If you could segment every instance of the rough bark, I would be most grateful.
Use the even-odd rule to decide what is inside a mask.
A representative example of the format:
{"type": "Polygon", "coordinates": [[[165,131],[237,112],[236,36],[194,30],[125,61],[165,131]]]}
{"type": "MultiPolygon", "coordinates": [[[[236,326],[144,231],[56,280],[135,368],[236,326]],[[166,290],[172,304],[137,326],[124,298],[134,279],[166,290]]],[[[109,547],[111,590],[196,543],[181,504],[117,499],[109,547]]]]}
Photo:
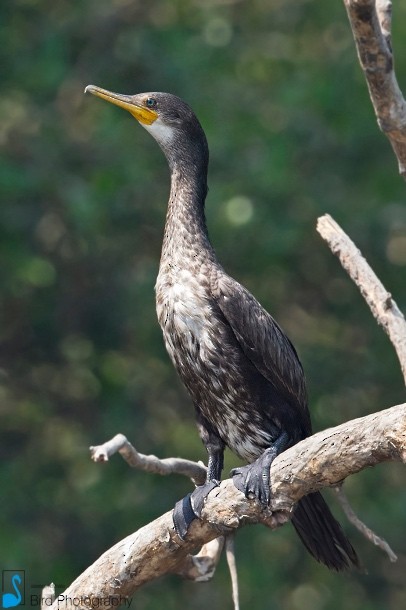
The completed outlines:
{"type": "MultiPolygon", "coordinates": [[[[406,403],[385,410],[312,435],[277,457],[271,468],[271,506],[265,510],[256,501],[248,500],[235,487],[231,479],[224,481],[209,494],[201,519],[192,523],[185,541],[180,540],[174,530],[171,510],[123,540],[107,551],[74,582],[63,594],[63,604],[67,598],[77,598],[76,608],[87,608],[102,598],[105,609],[117,606],[119,601],[125,603],[143,584],[170,572],[178,572],[192,551],[219,536],[251,523],[261,523],[271,528],[276,528],[290,519],[294,504],[305,494],[330,486],[336,485],[348,476],[380,462],[406,460],[406,403]]],[[[58,597],[52,607],[58,608],[58,597]]]]}
{"type": "Polygon", "coordinates": [[[359,60],[365,76],[371,99],[380,128],[388,137],[398,161],[399,172],[406,180],[406,104],[395,75],[391,38],[391,15],[392,3],[388,0],[344,0],[356,45],[359,60]]]}

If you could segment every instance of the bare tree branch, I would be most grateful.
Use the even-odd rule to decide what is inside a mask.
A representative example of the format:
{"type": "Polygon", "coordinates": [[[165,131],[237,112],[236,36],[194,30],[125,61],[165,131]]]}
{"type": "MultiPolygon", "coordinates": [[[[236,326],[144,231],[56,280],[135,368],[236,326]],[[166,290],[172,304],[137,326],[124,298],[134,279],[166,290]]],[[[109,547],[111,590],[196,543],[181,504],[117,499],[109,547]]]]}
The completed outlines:
{"type": "Polygon", "coordinates": [[[405,318],[390,294],[384,287],[356,246],[330,215],[326,214],[318,219],[317,229],[320,234],[328,243],[333,253],[339,257],[341,264],[359,288],[378,323],[382,326],[392,342],[398,357],[406,385],[406,323],[405,318]]]}
{"type": "Polygon", "coordinates": [[[235,556],[235,547],[234,543],[235,539],[235,533],[233,532],[227,536],[225,540],[226,552],[226,556],[230,573],[232,586],[232,598],[234,606],[234,610],[239,610],[240,607],[239,602],[239,594],[238,577],[236,561],[235,556]]]}
{"type": "MultiPolygon", "coordinates": [[[[402,372],[406,384],[406,322],[402,313],[391,296],[386,290],[358,249],[337,223],[327,214],[318,219],[317,229],[320,234],[328,243],[333,253],[338,256],[344,268],[359,288],[378,323],[382,326],[389,337],[398,356],[402,372]]],[[[380,537],[361,521],[352,508],[340,485],[337,490],[339,501],[348,519],[366,538],[386,552],[391,561],[396,561],[396,555],[385,540],[380,537]]]]}
{"type": "Polygon", "coordinates": [[[125,460],[131,467],[162,475],[179,474],[189,477],[196,485],[204,484],[206,477],[206,468],[203,463],[198,463],[182,458],[170,458],[160,459],[153,455],[145,455],[138,452],[123,434],[117,434],[115,437],[99,446],[90,447],[91,457],[95,462],[105,462],[114,454],[119,452],[125,460]]]}
{"type": "Polygon", "coordinates": [[[400,173],[406,180],[406,104],[396,78],[393,65],[393,57],[391,41],[391,4],[390,0],[370,0],[344,0],[351,26],[357,49],[358,57],[366,79],[371,99],[380,128],[387,136],[397,157],[400,173]]]}
{"type": "Polygon", "coordinates": [[[369,541],[383,550],[388,556],[391,562],[397,562],[397,557],[387,542],[379,536],[363,523],[354,512],[342,487],[342,485],[338,485],[335,489],[341,505],[348,519],[369,541]]]}
{"type": "Polygon", "coordinates": [[[216,568],[221,556],[224,546],[225,539],[224,536],[220,536],[203,545],[200,551],[195,555],[188,554],[180,566],[175,569],[173,572],[183,577],[196,582],[205,582],[209,580],[213,577],[216,568]]]}
{"type": "MultiPolygon", "coordinates": [[[[168,458],[160,459],[153,455],[144,455],[138,452],[123,434],[117,434],[113,438],[99,446],[90,447],[91,459],[96,462],[106,462],[113,455],[118,452],[131,467],[161,475],[178,474],[189,477],[195,485],[203,484],[206,478],[206,468],[202,462],[198,463],[180,458],[168,458]]],[[[223,549],[225,540],[222,535],[204,545],[196,555],[188,554],[182,563],[176,566],[174,572],[183,577],[197,582],[208,581],[213,577],[223,549]]],[[[238,610],[238,582],[235,564],[229,544],[226,544],[227,558],[233,590],[233,600],[236,601],[235,610],[238,610]]]]}
{"type": "MultiPolygon", "coordinates": [[[[271,469],[271,507],[264,510],[257,501],[248,499],[236,489],[231,479],[224,481],[209,494],[202,515],[202,520],[195,520],[190,527],[185,542],[179,539],[173,527],[172,510],[129,536],[107,551],[74,582],[59,598],[60,603],[69,598],[77,598],[75,608],[88,608],[92,600],[102,600],[105,610],[116,606],[120,600],[123,604],[144,584],[169,572],[176,572],[178,567],[192,550],[248,523],[261,523],[271,528],[276,528],[291,518],[293,505],[303,496],[327,486],[334,486],[347,477],[367,467],[386,461],[406,460],[406,404],[402,404],[318,433],[302,441],[276,458],[271,469]]],[[[56,610],[58,603],[57,599],[51,609],[56,610]]]]}

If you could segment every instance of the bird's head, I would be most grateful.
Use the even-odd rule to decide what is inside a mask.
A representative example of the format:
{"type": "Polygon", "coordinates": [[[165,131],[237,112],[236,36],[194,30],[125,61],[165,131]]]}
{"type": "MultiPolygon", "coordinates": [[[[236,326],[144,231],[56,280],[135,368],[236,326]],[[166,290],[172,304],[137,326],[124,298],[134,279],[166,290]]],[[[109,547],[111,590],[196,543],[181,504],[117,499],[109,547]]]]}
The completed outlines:
{"type": "Polygon", "coordinates": [[[196,116],[189,106],[180,98],[172,94],[159,92],[142,93],[133,95],[124,95],[111,92],[93,85],[88,85],[84,91],[97,96],[130,112],[137,120],[158,142],[165,154],[171,166],[184,161],[194,164],[204,162],[207,168],[208,152],[206,137],[203,130],[196,116]]]}

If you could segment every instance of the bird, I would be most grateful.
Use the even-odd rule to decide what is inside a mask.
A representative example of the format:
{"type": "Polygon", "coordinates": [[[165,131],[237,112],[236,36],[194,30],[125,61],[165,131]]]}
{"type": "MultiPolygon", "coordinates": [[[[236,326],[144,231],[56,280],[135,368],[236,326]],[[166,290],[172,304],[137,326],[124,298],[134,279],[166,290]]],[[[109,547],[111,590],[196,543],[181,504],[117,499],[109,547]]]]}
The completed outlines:
{"type": "MultiPolygon", "coordinates": [[[[207,495],[221,480],[224,453],[226,446],[247,464],[232,471],[234,484],[250,498],[254,497],[265,506],[270,503],[270,465],[278,454],[312,434],[304,371],[295,348],[281,327],[248,290],[226,273],[219,261],[209,238],[205,215],[209,153],[206,135],[196,115],[185,101],[171,93],[153,92],[126,95],[112,92],[90,84],[85,91],[130,112],[158,143],[168,162],[170,173],[170,189],[159,269],[155,287],[157,313],[167,351],[193,403],[199,434],[208,453],[207,481],[176,504],[173,514],[174,527],[183,540],[191,521],[199,517],[207,495]]],[[[320,493],[316,491],[300,499],[293,513],[292,523],[305,547],[316,560],[337,572],[359,564],[358,555],[320,493]]]]}

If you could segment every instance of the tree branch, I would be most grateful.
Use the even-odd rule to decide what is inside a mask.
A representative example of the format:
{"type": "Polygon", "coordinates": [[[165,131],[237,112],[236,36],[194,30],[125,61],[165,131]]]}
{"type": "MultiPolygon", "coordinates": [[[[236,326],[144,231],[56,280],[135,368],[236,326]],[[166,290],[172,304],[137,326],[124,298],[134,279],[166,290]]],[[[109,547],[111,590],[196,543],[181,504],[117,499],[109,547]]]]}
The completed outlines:
{"type": "Polygon", "coordinates": [[[391,562],[397,562],[397,557],[396,555],[386,541],[379,536],[361,521],[355,513],[350,504],[343,490],[342,485],[338,485],[335,489],[337,496],[347,518],[369,541],[383,550],[389,558],[391,562]]]}
{"type": "Polygon", "coordinates": [[[205,582],[211,579],[214,573],[221,556],[224,546],[225,538],[224,536],[220,536],[204,544],[199,552],[195,555],[188,554],[183,562],[173,572],[185,578],[198,582],[205,582]]]}
{"type": "Polygon", "coordinates": [[[181,458],[168,458],[160,459],[153,455],[145,455],[138,452],[123,434],[117,434],[113,438],[99,446],[90,447],[91,457],[95,462],[106,462],[114,454],[119,452],[123,458],[131,467],[162,475],[177,474],[186,476],[192,480],[196,485],[200,485],[204,483],[206,478],[206,468],[202,462],[198,463],[181,458]]]}
{"type": "Polygon", "coordinates": [[[326,240],[334,254],[338,256],[342,265],[360,290],[377,322],[381,325],[390,338],[398,357],[406,385],[406,323],[405,318],[390,294],[384,287],[356,246],[330,215],[326,214],[318,219],[317,229],[321,236],[326,240]]]}
{"type": "Polygon", "coordinates": [[[390,0],[370,0],[344,0],[356,45],[359,60],[366,79],[371,99],[380,128],[387,136],[397,157],[399,168],[399,172],[406,180],[406,104],[395,75],[391,40],[391,12],[392,6],[390,0]]]}
{"type": "MultiPolygon", "coordinates": [[[[78,598],[80,602],[75,607],[84,609],[89,607],[89,600],[103,599],[103,607],[107,610],[128,599],[144,584],[169,572],[176,572],[187,556],[196,548],[223,534],[233,531],[249,523],[261,523],[273,529],[290,519],[294,505],[302,496],[327,486],[334,486],[347,477],[367,467],[386,461],[406,460],[406,404],[402,404],[318,433],[302,441],[276,458],[271,469],[271,507],[264,510],[257,501],[248,499],[236,489],[231,479],[224,481],[209,494],[202,515],[202,521],[195,520],[190,527],[185,542],[179,539],[173,528],[172,510],[129,536],[107,551],[74,582],[59,598],[60,603],[69,598],[78,598]]],[[[58,599],[51,608],[57,609],[58,599]]]]}

